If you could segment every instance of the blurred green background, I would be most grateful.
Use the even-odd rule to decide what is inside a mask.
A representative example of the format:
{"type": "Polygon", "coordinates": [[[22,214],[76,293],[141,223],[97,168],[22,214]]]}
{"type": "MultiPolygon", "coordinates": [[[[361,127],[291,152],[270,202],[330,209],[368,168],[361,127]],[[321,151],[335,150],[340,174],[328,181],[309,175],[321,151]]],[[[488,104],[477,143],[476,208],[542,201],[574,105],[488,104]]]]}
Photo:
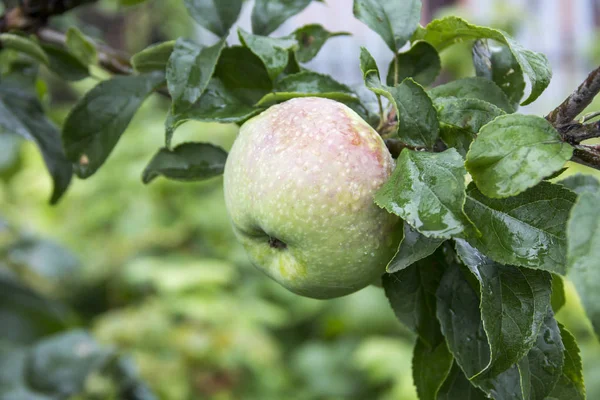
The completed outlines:
{"type": "MultiPolygon", "coordinates": [[[[0,287],[0,399],[50,399],[32,392],[19,398],[21,380],[14,374],[31,350],[50,335],[81,328],[89,330],[102,347],[116,349],[116,357],[130,357],[115,369],[105,369],[85,377],[82,391],[75,399],[121,399],[122,387],[140,378],[158,398],[171,400],[204,399],[299,399],[313,400],[356,399],[408,400],[417,398],[411,379],[412,335],[397,322],[380,287],[369,287],[353,295],[330,301],[312,300],[293,295],[255,270],[234,238],[225,211],[221,178],[201,183],[181,184],[160,179],[144,187],[140,174],[163,140],[163,125],[169,103],[155,95],[141,109],[104,167],[88,181],[76,180],[58,206],[47,206],[51,183],[35,146],[0,132],[0,287]],[[131,382],[109,374],[108,370],[130,377],[131,382]]],[[[194,34],[191,23],[180,3],[155,1],[123,10],[112,0],[53,21],[58,28],[78,24],[89,36],[102,37],[112,45],[135,53],[154,41],[194,34]]],[[[582,348],[589,399],[600,398],[600,350],[571,286],[567,285],[567,304],[557,317],[575,334],[582,348]]],[[[96,82],[92,79],[67,87],[47,76],[49,84],[43,101],[53,109],[51,116],[59,125],[75,100],[96,82]]],[[[235,138],[238,127],[189,122],[177,131],[176,141],[207,141],[228,149],[235,138]]],[[[461,46],[445,56],[448,78],[470,73],[461,46]]],[[[570,169],[567,174],[591,171],[580,167],[570,169]]],[[[143,382],[135,390],[143,392],[143,382]]]]}

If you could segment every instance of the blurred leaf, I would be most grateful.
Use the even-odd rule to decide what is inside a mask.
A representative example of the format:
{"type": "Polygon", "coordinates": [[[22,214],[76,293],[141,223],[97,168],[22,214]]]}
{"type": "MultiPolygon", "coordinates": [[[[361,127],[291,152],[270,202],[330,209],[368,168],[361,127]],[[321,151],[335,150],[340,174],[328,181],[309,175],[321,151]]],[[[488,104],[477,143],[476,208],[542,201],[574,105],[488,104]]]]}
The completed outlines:
{"type": "Polygon", "coordinates": [[[285,70],[288,63],[290,50],[297,48],[298,44],[295,39],[283,38],[270,38],[266,36],[253,35],[239,28],[238,35],[241,43],[253,52],[263,63],[268,73],[271,80],[275,81],[278,76],[285,70]]]}
{"type": "Polygon", "coordinates": [[[441,61],[436,49],[427,42],[418,41],[413,44],[411,48],[405,52],[396,55],[397,60],[397,72],[396,69],[396,63],[393,59],[389,67],[386,81],[388,86],[395,86],[406,78],[411,78],[416,82],[423,86],[427,86],[433,83],[441,71],[441,61]]]}
{"type": "Polygon", "coordinates": [[[222,174],[227,156],[227,154],[222,148],[206,143],[183,143],[171,150],[163,148],[154,156],[144,171],[142,179],[145,184],[149,183],[157,177],[162,176],[172,180],[183,181],[191,181],[204,180],[222,174]]]}
{"type": "Polygon", "coordinates": [[[563,278],[559,275],[555,274],[552,274],[552,293],[551,302],[552,310],[556,313],[565,305],[566,301],[566,297],[563,278]]]}
{"type": "Polygon", "coordinates": [[[0,148],[4,149],[0,153],[0,180],[4,180],[6,181],[10,180],[15,173],[19,170],[21,159],[21,146],[23,139],[15,133],[8,131],[2,131],[0,134],[0,148]]]}
{"type": "Polygon", "coordinates": [[[502,89],[507,96],[514,110],[518,109],[519,103],[523,96],[526,84],[525,83],[523,72],[521,67],[508,46],[495,44],[490,48],[486,40],[477,40],[474,45],[473,50],[473,57],[476,73],[478,77],[482,77],[493,81],[502,89]]]}
{"type": "Polygon", "coordinates": [[[26,37],[10,33],[2,33],[0,36],[0,41],[3,47],[3,48],[12,49],[27,55],[40,62],[46,65],[51,64],[48,56],[40,46],[38,43],[26,37]]]}
{"type": "Polygon", "coordinates": [[[386,269],[388,273],[393,273],[406,268],[418,261],[431,255],[444,241],[445,239],[429,238],[421,234],[407,223],[403,222],[403,228],[404,236],[394,257],[388,264],[386,269]]]}
{"type": "Polygon", "coordinates": [[[224,86],[236,96],[249,105],[255,104],[259,100],[265,95],[271,91],[272,87],[271,80],[265,67],[261,60],[246,47],[236,46],[224,48],[222,52],[215,71],[215,76],[220,79],[224,86]],[[243,64],[243,68],[239,67],[243,64]]]}
{"type": "Polygon", "coordinates": [[[493,82],[483,78],[473,77],[456,80],[436,87],[428,90],[428,94],[435,100],[442,98],[451,97],[482,100],[495,106],[507,113],[513,113],[514,109],[506,96],[498,86],[493,82]]]}
{"type": "Polygon", "coordinates": [[[588,192],[593,193],[597,192],[600,188],[600,181],[595,177],[590,175],[576,174],[561,180],[557,183],[569,189],[578,194],[580,194],[588,192]]]}
{"type": "Polygon", "coordinates": [[[167,65],[175,46],[175,41],[168,41],[154,44],[137,53],[131,57],[131,64],[138,73],[144,73],[158,71],[166,72],[167,65]]]}
{"type": "Polygon", "coordinates": [[[395,53],[409,40],[417,28],[421,17],[421,0],[407,0],[400,2],[395,2],[383,0],[354,0],[353,7],[354,16],[380,35],[390,49],[395,53]]]}
{"type": "Polygon", "coordinates": [[[413,378],[419,396],[419,400],[437,400],[439,391],[451,372],[454,358],[448,350],[445,341],[441,341],[436,347],[432,348],[428,347],[421,339],[417,339],[414,350],[413,363],[413,378]]]}
{"type": "Polygon", "coordinates": [[[318,24],[309,24],[311,25],[306,25],[294,31],[292,35],[294,36],[299,46],[295,53],[299,62],[304,63],[308,62],[316,56],[327,40],[334,37],[352,35],[347,32],[329,32],[322,26],[318,24]]]}
{"type": "Polygon", "coordinates": [[[68,159],[75,163],[76,174],[81,178],[87,178],[95,173],[106,160],[115,146],[139,107],[149,94],[164,82],[164,76],[160,73],[134,76],[119,76],[100,83],[85,95],[75,106],[68,115],[63,128],[63,140],[68,159]]]}
{"type": "Polygon", "coordinates": [[[9,341],[14,344],[29,344],[42,337],[57,332],[66,328],[70,321],[67,311],[63,306],[51,300],[42,297],[28,288],[23,286],[14,280],[0,274],[0,339],[9,341]]]}
{"type": "Polygon", "coordinates": [[[564,364],[561,377],[552,391],[546,398],[548,400],[560,400],[564,399],[575,400],[584,400],[586,396],[583,374],[583,367],[579,349],[576,340],[570,332],[562,325],[558,323],[563,344],[565,348],[564,353],[564,364]]]}
{"type": "Polygon", "coordinates": [[[304,71],[299,73],[287,76],[281,79],[276,83],[272,93],[267,94],[257,102],[256,106],[264,106],[298,97],[321,97],[328,98],[342,102],[357,102],[357,97],[350,88],[336,81],[329,76],[310,71],[304,71]]]}
{"type": "Polygon", "coordinates": [[[84,65],[96,64],[98,56],[96,47],[77,27],[70,27],[66,34],[66,45],[68,50],[72,54],[84,65]]]}
{"type": "Polygon", "coordinates": [[[600,188],[593,192],[584,192],[580,194],[571,211],[566,232],[568,245],[567,254],[567,260],[569,271],[569,278],[573,281],[588,317],[592,323],[595,333],[600,339],[600,292],[598,288],[598,278],[600,277],[598,265],[600,258],[600,216],[598,209],[600,202],[600,188]]]}
{"type": "Polygon", "coordinates": [[[297,14],[308,6],[312,0],[255,0],[254,7],[251,14],[252,32],[258,35],[268,35],[276,29],[289,18],[297,14]]]}
{"type": "Polygon", "coordinates": [[[454,362],[449,374],[445,381],[438,391],[437,396],[437,400],[454,400],[458,399],[473,400],[485,400],[488,398],[484,393],[474,386],[471,383],[466,377],[456,362],[454,362]]]}
{"type": "Polygon", "coordinates": [[[378,191],[375,196],[375,202],[389,212],[399,216],[421,233],[428,237],[443,238],[449,238],[462,232],[465,228],[465,222],[466,218],[463,212],[463,207],[465,200],[465,171],[462,158],[453,148],[440,153],[420,152],[404,149],[397,160],[396,167],[390,178],[378,191]]]}
{"type": "Polygon", "coordinates": [[[468,131],[473,138],[478,134],[481,128],[499,116],[504,115],[504,111],[497,107],[484,101],[472,98],[441,97],[434,100],[434,105],[438,112],[438,118],[440,122],[449,125],[468,131]]]}
{"type": "Polygon", "coordinates": [[[470,147],[465,165],[481,192],[488,197],[503,198],[517,195],[541,182],[545,177],[561,169],[572,156],[573,150],[570,145],[562,141],[560,136],[551,124],[544,118],[530,115],[514,114],[499,117],[482,128],[477,138],[470,147]]]}
{"type": "Polygon", "coordinates": [[[181,113],[187,109],[198,100],[206,88],[213,74],[220,55],[226,43],[226,39],[222,39],[212,46],[202,48],[198,45],[186,39],[179,38],[176,42],[174,48],[167,65],[166,73],[167,85],[173,101],[172,107],[174,113],[181,113]]]}
{"type": "Polygon", "coordinates": [[[496,263],[486,257],[463,240],[456,240],[456,248],[458,256],[476,278],[479,284],[481,318],[490,348],[490,362],[482,372],[495,376],[504,371],[524,357],[534,345],[537,339],[543,322],[550,304],[551,292],[551,277],[548,272],[525,269],[496,263]]]}
{"type": "Polygon", "coordinates": [[[549,62],[545,55],[525,49],[507,34],[500,30],[478,26],[470,24],[458,17],[451,16],[430,22],[421,33],[420,31],[415,39],[421,39],[430,43],[440,51],[455,43],[468,39],[492,39],[508,46],[511,52],[529,79],[532,88],[529,97],[520,104],[525,105],[529,104],[536,100],[549,84],[552,74],[549,62]]]}
{"type": "Polygon", "coordinates": [[[189,13],[196,22],[211,32],[220,37],[226,37],[239,16],[242,8],[243,0],[185,0],[185,5],[189,13]]]}
{"type": "Polygon", "coordinates": [[[382,280],[385,293],[398,320],[421,338],[428,347],[435,348],[443,339],[440,333],[440,327],[435,317],[436,313],[436,301],[435,294],[445,267],[445,263],[442,254],[436,253],[427,258],[419,261],[404,269],[392,274],[384,274],[382,280]]]}
{"type": "Polygon", "coordinates": [[[68,188],[72,177],[72,167],[65,156],[61,143],[59,131],[46,117],[40,103],[34,94],[27,90],[21,89],[20,84],[14,85],[6,78],[0,85],[0,126],[3,130],[17,134],[28,140],[34,141],[42,153],[46,166],[53,180],[54,186],[50,201],[51,204],[55,204],[68,188]]]}
{"type": "Polygon", "coordinates": [[[56,74],[62,79],[69,81],[78,81],[87,78],[89,75],[89,68],[67,50],[57,46],[48,44],[43,44],[42,47],[49,58],[49,69],[56,74]]]}
{"type": "Polygon", "coordinates": [[[464,209],[468,217],[481,232],[481,237],[468,237],[467,241],[488,257],[500,263],[540,269],[564,275],[566,271],[566,225],[569,212],[575,201],[575,195],[565,188],[546,182],[542,182],[536,186],[514,197],[503,199],[488,199],[471,183],[467,189],[467,198],[464,209]]]}

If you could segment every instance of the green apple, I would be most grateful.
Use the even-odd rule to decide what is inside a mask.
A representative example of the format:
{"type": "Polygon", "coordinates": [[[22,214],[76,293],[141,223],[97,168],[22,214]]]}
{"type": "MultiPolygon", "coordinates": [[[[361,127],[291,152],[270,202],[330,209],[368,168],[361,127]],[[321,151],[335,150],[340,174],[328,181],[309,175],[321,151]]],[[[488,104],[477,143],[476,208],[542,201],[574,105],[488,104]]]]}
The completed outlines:
{"type": "Polygon", "coordinates": [[[243,124],[230,152],[225,166],[224,183],[226,205],[236,236],[245,248],[253,264],[292,292],[309,297],[326,299],[346,295],[367,286],[383,274],[398,245],[398,219],[375,205],[373,199],[375,191],[389,178],[395,164],[380,135],[352,110],[343,104],[329,99],[308,97],[293,99],[272,107],[243,124]]]}

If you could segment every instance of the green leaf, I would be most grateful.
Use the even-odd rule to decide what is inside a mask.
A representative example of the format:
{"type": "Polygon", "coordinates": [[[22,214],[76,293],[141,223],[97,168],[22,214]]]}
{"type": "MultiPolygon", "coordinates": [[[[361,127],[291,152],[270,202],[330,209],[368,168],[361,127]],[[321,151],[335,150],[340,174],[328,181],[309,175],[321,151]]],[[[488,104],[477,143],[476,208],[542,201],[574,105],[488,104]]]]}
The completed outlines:
{"type": "Polygon", "coordinates": [[[4,48],[11,49],[27,55],[31,57],[35,60],[46,65],[50,65],[50,61],[47,55],[37,42],[25,37],[10,33],[2,33],[0,36],[0,42],[4,48]]]}
{"type": "Polygon", "coordinates": [[[97,50],[94,44],[76,27],[70,27],[66,34],[66,46],[70,53],[84,65],[96,64],[97,60],[97,50]]]}
{"type": "Polygon", "coordinates": [[[244,121],[262,111],[262,109],[247,105],[240,100],[227,90],[219,79],[213,77],[200,99],[189,108],[181,113],[175,114],[170,112],[165,123],[167,134],[167,146],[169,146],[174,130],[183,123],[190,120],[226,123],[237,123],[244,121]]]}
{"type": "Polygon", "coordinates": [[[556,313],[565,305],[566,301],[566,295],[564,285],[564,281],[561,276],[556,274],[552,274],[552,293],[551,302],[552,310],[556,313]]]}
{"type": "Polygon", "coordinates": [[[300,97],[321,97],[328,98],[342,102],[354,102],[358,101],[357,97],[350,88],[336,81],[328,75],[321,74],[311,71],[304,71],[299,73],[287,76],[278,81],[273,89],[273,92],[266,95],[257,102],[257,106],[266,106],[293,98],[300,97]]]}
{"type": "Polygon", "coordinates": [[[298,44],[298,49],[295,51],[298,62],[305,63],[313,59],[321,49],[327,40],[334,37],[351,35],[350,33],[344,32],[329,32],[322,26],[318,24],[309,24],[311,25],[306,25],[298,29],[292,34],[295,38],[298,44]]]}
{"type": "Polygon", "coordinates": [[[563,344],[565,348],[564,353],[564,364],[561,377],[552,391],[546,399],[549,400],[585,400],[586,396],[583,373],[583,367],[579,349],[575,339],[571,333],[563,326],[559,323],[559,327],[563,344]]]}
{"type": "Polygon", "coordinates": [[[597,209],[600,202],[600,189],[593,192],[584,192],[580,194],[571,211],[567,228],[567,239],[568,243],[567,260],[569,270],[569,276],[576,288],[586,313],[594,328],[596,334],[600,339],[600,293],[598,289],[598,280],[600,276],[600,271],[598,267],[598,260],[600,260],[600,214],[597,209]]]}
{"type": "Polygon", "coordinates": [[[30,90],[26,90],[17,85],[12,85],[6,77],[0,86],[0,129],[17,134],[28,140],[35,142],[43,157],[44,161],[53,181],[53,190],[50,200],[50,204],[55,204],[62,196],[70,184],[73,172],[72,165],[67,159],[61,143],[60,133],[56,126],[46,117],[40,103],[35,95],[30,90]]]}
{"type": "Polygon", "coordinates": [[[414,350],[413,361],[413,379],[420,400],[434,400],[438,399],[438,393],[451,371],[453,364],[453,358],[446,345],[445,341],[441,341],[435,348],[431,348],[425,344],[422,340],[417,339],[414,350]]]}
{"type": "Polygon", "coordinates": [[[459,399],[470,400],[487,400],[488,398],[484,393],[474,386],[471,383],[466,377],[456,362],[455,361],[448,376],[438,392],[437,396],[437,400],[455,400],[459,399]]]}
{"type": "Polygon", "coordinates": [[[511,52],[528,78],[531,84],[531,92],[528,98],[520,104],[525,105],[529,104],[536,100],[549,84],[552,74],[549,62],[545,55],[525,49],[516,42],[507,34],[500,30],[473,25],[457,17],[452,16],[441,19],[432,21],[417,37],[430,43],[440,51],[455,43],[468,39],[492,39],[508,46],[511,52]]]}
{"type": "Polygon", "coordinates": [[[364,78],[366,82],[368,76],[370,75],[369,72],[374,71],[376,75],[375,86],[381,86],[380,79],[380,75],[378,67],[374,58],[370,53],[365,47],[361,47],[360,60],[360,67],[363,74],[363,78],[364,78]]]}
{"type": "Polygon", "coordinates": [[[596,178],[594,176],[581,174],[575,174],[564,179],[558,182],[557,183],[569,189],[578,194],[589,192],[593,193],[597,192],[600,188],[600,181],[596,178]]]}
{"type": "Polygon", "coordinates": [[[252,30],[254,34],[263,35],[268,35],[274,31],[289,18],[297,14],[308,6],[312,0],[256,0],[252,11],[251,18],[252,30]]]}
{"type": "Polygon", "coordinates": [[[86,178],[94,174],[107,158],[123,133],[136,112],[148,95],[164,82],[164,76],[160,74],[147,74],[135,76],[120,76],[100,83],[85,95],[70,112],[65,122],[62,135],[67,158],[74,163],[77,175],[82,178],[86,178]]]}
{"type": "Polygon", "coordinates": [[[232,27],[239,17],[242,8],[243,0],[185,0],[184,3],[189,13],[196,22],[211,32],[220,37],[226,37],[232,27]]]}
{"type": "Polygon", "coordinates": [[[475,134],[468,130],[457,126],[446,124],[442,122],[440,124],[440,137],[445,144],[449,147],[455,148],[462,157],[464,158],[468,152],[470,146],[472,142],[475,138],[475,134]]]}
{"type": "Polygon", "coordinates": [[[219,59],[215,72],[215,76],[220,79],[226,88],[239,98],[249,105],[253,105],[265,95],[272,90],[272,82],[264,65],[261,60],[246,47],[236,46],[224,48],[219,59]],[[243,64],[243,68],[239,67],[243,64]]]}
{"type": "Polygon", "coordinates": [[[462,262],[468,267],[479,283],[480,303],[481,318],[490,348],[490,361],[483,372],[488,373],[495,376],[509,368],[527,354],[536,342],[543,322],[550,304],[551,292],[551,275],[544,271],[524,269],[508,265],[501,265],[489,259],[463,240],[456,240],[456,251],[462,262]]]}
{"type": "Polygon", "coordinates": [[[456,80],[436,87],[429,90],[428,94],[435,100],[440,98],[451,97],[482,100],[495,106],[507,113],[511,113],[515,111],[504,92],[493,82],[483,78],[473,77],[456,80]]]}
{"type": "Polygon", "coordinates": [[[484,254],[499,263],[544,270],[564,275],[566,271],[566,225],[569,212],[575,201],[575,194],[560,186],[541,181],[537,186],[522,193],[517,196],[505,199],[491,199],[486,197],[471,183],[467,189],[467,198],[464,209],[468,217],[483,234],[479,237],[468,237],[467,241],[484,254]]]}
{"type": "Polygon", "coordinates": [[[438,247],[444,242],[445,239],[429,238],[421,234],[409,225],[408,223],[404,222],[403,227],[404,236],[394,257],[388,264],[386,269],[388,273],[393,273],[399,271],[408,267],[416,262],[433,254],[438,247]]]}
{"type": "Polygon", "coordinates": [[[534,186],[553,173],[561,169],[572,156],[573,150],[570,145],[562,141],[559,134],[545,118],[529,115],[514,114],[499,117],[481,129],[477,139],[473,142],[467,155],[466,167],[475,182],[482,193],[489,197],[500,198],[514,196],[534,186]]]}
{"type": "Polygon", "coordinates": [[[427,42],[418,41],[413,44],[411,48],[405,52],[396,55],[397,62],[393,59],[389,67],[387,78],[387,84],[394,87],[405,79],[410,77],[416,82],[423,86],[427,86],[433,83],[441,71],[441,61],[437,50],[427,42]]]}
{"type": "Polygon", "coordinates": [[[275,81],[278,76],[286,69],[289,59],[290,50],[297,48],[298,44],[295,39],[281,38],[271,38],[264,36],[254,35],[239,28],[238,31],[239,38],[241,43],[252,51],[263,63],[268,73],[271,80],[275,81]]]}
{"type": "Polygon", "coordinates": [[[206,143],[183,143],[171,150],[164,148],[160,149],[154,156],[144,171],[142,179],[146,185],[159,176],[163,176],[168,179],[187,182],[192,181],[205,180],[222,174],[227,156],[227,154],[222,148],[206,143]]]}
{"type": "Polygon", "coordinates": [[[506,95],[514,110],[518,108],[520,101],[523,97],[526,85],[522,69],[512,53],[509,47],[497,43],[490,47],[486,40],[479,40],[475,42],[473,49],[473,58],[477,76],[491,80],[497,84],[506,95]]]}
{"type": "Polygon", "coordinates": [[[465,171],[462,158],[454,148],[441,153],[420,152],[404,149],[397,160],[396,168],[388,180],[375,195],[375,202],[389,212],[399,216],[421,233],[428,237],[449,238],[462,232],[465,228],[465,217],[463,213],[463,206],[465,202],[465,171]]]}
{"type": "Polygon", "coordinates": [[[384,291],[398,320],[421,338],[428,347],[434,348],[443,341],[439,324],[435,317],[436,313],[436,299],[435,294],[445,266],[444,255],[438,252],[425,259],[418,261],[409,267],[392,274],[384,274],[382,280],[384,291]]]}
{"type": "Polygon", "coordinates": [[[353,11],[355,17],[381,36],[389,48],[395,53],[409,40],[417,28],[421,17],[421,0],[405,0],[401,2],[382,0],[354,0],[353,11]]]}
{"type": "Polygon", "coordinates": [[[438,112],[438,118],[440,122],[449,125],[468,131],[471,135],[471,137],[475,137],[479,132],[482,127],[492,121],[499,116],[504,115],[504,111],[488,102],[472,98],[443,97],[435,100],[434,105],[438,112]]]}
{"type": "Polygon", "coordinates": [[[436,142],[439,136],[439,124],[436,111],[431,100],[421,85],[415,82],[410,78],[405,79],[399,86],[393,87],[389,87],[381,84],[379,80],[379,72],[376,70],[368,70],[366,78],[366,84],[368,88],[378,95],[382,95],[388,99],[393,106],[398,117],[398,126],[397,128],[398,136],[403,143],[416,147],[423,147],[427,149],[432,149],[436,142]]]}
{"type": "Polygon", "coordinates": [[[178,113],[182,112],[188,108],[198,100],[206,88],[215,70],[220,55],[226,43],[226,39],[222,39],[212,46],[202,48],[198,45],[186,39],[179,38],[176,42],[172,53],[167,64],[166,73],[167,85],[173,101],[172,106],[174,112],[178,113]]]}
{"type": "Polygon", "coordinates": [[[175,46],[176,41],[168,41],[154,44],[137,53],[131,57],[131,64],[138,73],[144,73],[156,71],[160,71],[165,72],[171,55],[175,46]]]}
{"type": "Polygon", "coordinates": [[[47,44],[43,44],[42,47],[49,59],[49,64],[48,68],[62,79],[69,81],[78,81],[89,77],[89,70],[88,65],[84,64],[77,58],[68,51],[58,46],[47,44]]]}

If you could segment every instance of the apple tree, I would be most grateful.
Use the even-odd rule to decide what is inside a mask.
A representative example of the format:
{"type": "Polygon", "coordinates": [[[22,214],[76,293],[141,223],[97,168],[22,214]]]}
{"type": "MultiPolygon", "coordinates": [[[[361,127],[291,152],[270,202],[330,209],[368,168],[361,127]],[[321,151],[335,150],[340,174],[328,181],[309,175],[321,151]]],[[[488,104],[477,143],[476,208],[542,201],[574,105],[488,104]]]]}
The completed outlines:
{"type": "MultiPolygon", "coordinates": [[[[237,29],[240,45],[232,45],[227,39],[245,4],[243,0],[183,0],[191,18],[216,36],[212,45],[202,46],[189,38],[157,43],[130,57],[94,41],[75,28],[62,32],[48,27],[50,19],[94,0],[4,0],[4,13],[0,21],[0,125],[4,134],[17,135],[36,143],[54,184],[49,203],[60,202],[73,178],[90,179],[107,161],[139,107],[150,96],[165,96],[172,102],[164,128],[164,144],[139,174],[146,185],[160,178],[188,182],[211,178],[223,174],[229,154],[212,144],[195,142],[172,145],[179,126],[190,120],[237,124],[256,137],[267,129],[281,136],[293,132],[287,159],[270,159],[268,145],[237,147],[236,160],[261,160],[273,177],[271,189],[285,193],[269,207],[283,210],[275,225],[287,223],[285,215],[298,207],[316,206],[324,235],[318,243],[308,225],[298,223],[291,229],[314,247],[304,246],[304,260],[292,259],[291,244],[263,232],[243,244],[261,269],[271,253],[289,276],[291,263],[304,274],[299,284],[294,274],[286,284],[300,293],[324,299],[357,290],[369,283],[352,275],[374,270],[399,321],[416,334],[412,375],[420,399],[585,399],[581,358],[575,338],[553,317],[564,303],[564,278],[572,280],[596,333],[600,335],[600,306],[597,295],[600,285],[600,183],[590,176],[559,177],[572,162],[600,170],[600,147],[585,141],[600,136],[599,114],[581,115],[600,90],[600,67],[546,117],[519,113],[519,107],[535,102],[551,81],[551,67],[545,55],[524,48],[503,30],[474,25],[458,17],[444,17],[420,26],[421,0],[353,0],[353,15],[382,37],[389,50],[389,72],[384,76],[368,49],[362,48],[356,64],[364,74],[364,92],[347,86],[333,77],[309,70],[303,65],[315,57],[325,42],[340,34],[315,24],[302,26],[286,37],[270,36],[284,21],[306,8],[312,0],[256,0],[252,6],[252,32],[237,29]],[[319,164],[319,138],[308,139],[288,120],[312,118],[343,133],[352,125],[335,114],[343,108],[392,162],[384,181],[364,192],[369,204],[344,217],[349,226],[339,229],[340,220],[324,218],[340,204],[330,203],[319,212],[320,200],[299,202],[278,183],[277,174],[296,184],[302,174],[285,164],[290,157],[319,164]],[[74,105],[61,128],[47,119],[41,99],[45,88],[39,69],[53,72],[55,79],[76,82],[102,70],[103,78],[74,105]],[[440,53],[458,43],[470,43],[476,76],[440,83],[440,53]],[[333,247],[358,240],[349,236],[353,226],[381,228],[367,253],[387,240],[394,242],[392,251],[376,262],[364,261],[358,253],[330,251],[333,247]],[[265,126],[263,119],[298,98],[318,99],[319,113],[290,108],[285,124],[275,118],[265,126]],[[322,275],[327,274],[326,284],[319,285],[322,275]]],[[[231,181],[227,196],[245,203],[262,200],[243,191],[265,177],[257,174],[231,181]]],[[[341,193],[352,193],[354,183],[372,180],[367,170],[353,180],[342,179],[334,169],[331,181],[319,180],[317,185],[340,185],[341,193]]],[[[337,153],[323,151],[326,163],[337,153]]],[[[120,0],[124,6],[145,0],[120,0]]],[[[340,145],[339,158],[351,151],[340,145]]],[[[251,209],[242,218],[256,218],[251,209]]]]}

